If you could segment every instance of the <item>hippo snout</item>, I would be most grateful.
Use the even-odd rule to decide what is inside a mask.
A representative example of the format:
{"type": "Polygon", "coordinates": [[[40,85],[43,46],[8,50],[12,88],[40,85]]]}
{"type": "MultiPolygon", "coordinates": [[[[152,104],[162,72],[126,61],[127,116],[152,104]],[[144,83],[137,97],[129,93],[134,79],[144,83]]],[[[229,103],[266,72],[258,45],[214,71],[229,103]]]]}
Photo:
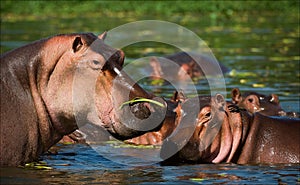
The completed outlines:
{"type": "Polygon", "coordinates": [[[163,107],[150,103],[141,102],[137,103],[130,104],[123,107],[116,112],[115,121],[113,124],[110,124],[110,128],[108,130],[114,137],[118,139],[123,140],[129,139],[133,137],[139,136],[147,132],[159,130],[165,118],[167,107],[166,102],[161,98],[156,97],[152,99],[163,104],[163,107]]]}

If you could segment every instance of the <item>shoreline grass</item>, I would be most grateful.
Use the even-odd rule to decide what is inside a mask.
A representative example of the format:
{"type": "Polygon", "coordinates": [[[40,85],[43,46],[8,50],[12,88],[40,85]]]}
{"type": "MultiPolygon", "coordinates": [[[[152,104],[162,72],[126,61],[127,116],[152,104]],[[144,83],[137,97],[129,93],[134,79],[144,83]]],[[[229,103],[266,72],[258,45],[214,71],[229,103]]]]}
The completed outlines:
{"type": "Polygon", "coordinates": [[[175,14],[208,14],[214,12],[220,15],[229,17],[241,12],[277,11],[279,11],[291,15],[298,16],[299,12],[299,1],[295,0],[289,1],[285,0],[277,1],[218,1],[146,1],[140,2],[142,1],[82,1],[78,0],[64,1],[25,1],[19,0],[15,1],[1,0],[1,20],[29,19],[33,20],[45,17],[61,17],[65,18],[85,16],[91,17],[95,16],[104,15],[110,17],[122,17],[130,15],[141,16],[147,15],[156,16],[171,16],[175,14]]]}

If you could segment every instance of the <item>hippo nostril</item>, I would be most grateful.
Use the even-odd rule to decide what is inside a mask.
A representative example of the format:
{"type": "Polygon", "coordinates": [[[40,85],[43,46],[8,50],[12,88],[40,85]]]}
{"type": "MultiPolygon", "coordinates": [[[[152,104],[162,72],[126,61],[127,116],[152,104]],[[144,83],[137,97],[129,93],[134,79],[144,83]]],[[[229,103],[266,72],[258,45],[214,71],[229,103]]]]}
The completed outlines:
{"type": "Polygon", "coordinates": [[[137,103],[130,105],[130,109],[131,111],[135,116],[136,117],[142,120],[148,118],[151,114],[151,112],[148,107],[149,106],[145,106],[145,103],[137,103]]]}

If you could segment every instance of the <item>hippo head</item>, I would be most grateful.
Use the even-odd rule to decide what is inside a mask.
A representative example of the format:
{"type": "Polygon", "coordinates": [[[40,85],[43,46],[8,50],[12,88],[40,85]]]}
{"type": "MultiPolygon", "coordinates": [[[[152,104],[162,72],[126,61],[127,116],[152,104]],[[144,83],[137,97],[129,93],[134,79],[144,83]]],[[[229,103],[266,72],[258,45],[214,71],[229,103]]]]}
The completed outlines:
{"type": "Polygon", "coordinates": [[[223,136],[220,131],[221,129],[223,133],[222,125],[226,114],[224,109],[225,101],[223,96],[219,94],[213,97],[207,96],[200,96],[185,100],[182,105],[177,106],[176,111],[178,116],[175,121],[179,121],[178,125],[190,125],[184,129],[180,129],[175,133],[174,133],[163,143],[161,153],[161,157],[167,161],[201,162],[202,163],[211,162],[223,156],[220,152],[220,148],[227,144],[222,143],[221,138],[223,136]],[[189,135],[187,134],[191,135],[187,142],[183,142],[184,135],[189,135]],[[192,107],[196,107],[200,102],[200,106],[198,110],[196,110],[192,107]],[[171,158],[169,153],[176,153],[171,158]]]}
{"type": "Polygon", "coordinates": [[[242,95],[239,89],[238,88],[234,88],[231,92],[232,98],[232,102],[238,105],[239,107],[244,108],[251,113],[259,112],[264,115],[269,116],[283,116],[286,114],[279,104],[279,99],[277,95],[273,94],[267,96],[265,95],[254,92],[249,92],[242,95]]]}
{"type": "MultiPolygon", "coordinates": [[[[63,130],[73,131],[76,126],[80,127],[87,123],[90,123],[104,128],[114,136],[119,139],[128,139],[156,129],[163,121],[165,107],[161,107],[153,104],[142,102],[132,103],[122,107],[123,103],[138,97],[150,99],[155,98],[145,91],[122,71],[122,67],[124,62],[124,54],[121,50],[117,50],[105,44],[104,40],[106,33],[98,36],[91,34],[76,34],[63,38],[56,39],[57,43],[63,39],[67,39],[71,46],[68,50],[60,55],[55,66],[51,71],[51,76],[48,80],[45,93],[45,101],[53,121],[59,123],[58,128],[63,130]],[[74,118],[76,121],[77,125],[74,125],[74,118]],[[64,122],[63,127],[61,122],[64,122]]],[[[155,99],[165,105],[165,102],[160,98],[155,99]]],[[[62,131],[65,135],[66,131],[62,131]]]]}

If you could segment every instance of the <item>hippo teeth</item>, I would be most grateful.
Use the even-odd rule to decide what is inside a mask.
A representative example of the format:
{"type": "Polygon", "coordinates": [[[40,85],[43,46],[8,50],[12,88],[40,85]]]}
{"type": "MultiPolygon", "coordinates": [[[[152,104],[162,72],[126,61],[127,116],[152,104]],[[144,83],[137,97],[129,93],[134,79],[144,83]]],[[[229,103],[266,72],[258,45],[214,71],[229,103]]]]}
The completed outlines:
{"type": "Polygon", "coordinates": [[[114,67],[113,66],[114,73],[115,71],[117,75],[121,77],[122,76],[121,72],[118,68],[114,67]]]}

